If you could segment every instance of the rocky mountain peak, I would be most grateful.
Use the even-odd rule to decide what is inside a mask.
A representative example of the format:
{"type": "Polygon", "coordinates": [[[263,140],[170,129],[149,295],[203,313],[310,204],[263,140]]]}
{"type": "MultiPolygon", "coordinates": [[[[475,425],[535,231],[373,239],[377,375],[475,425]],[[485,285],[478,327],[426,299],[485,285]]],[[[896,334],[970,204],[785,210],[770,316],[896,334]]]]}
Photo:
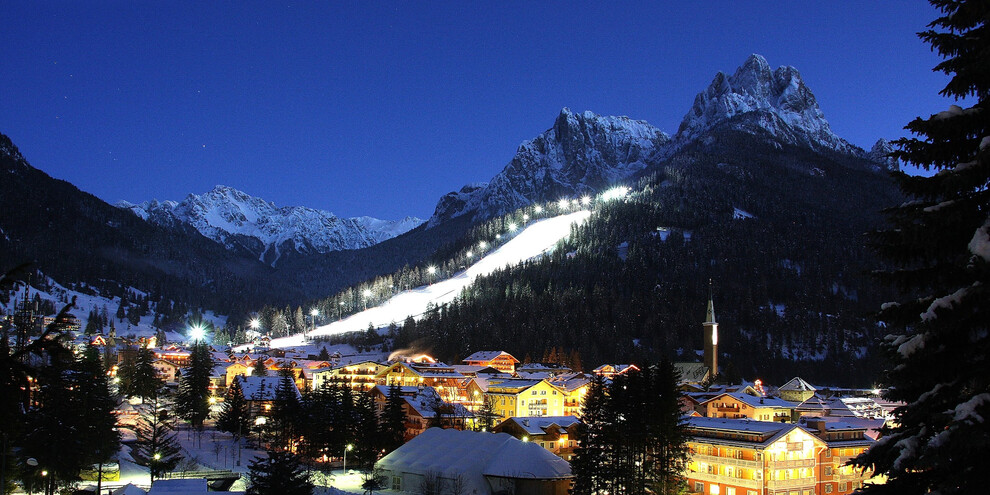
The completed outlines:
{"type": "Polygon", "coordinates": [[[786,143],[809,146],[819,151],[830,150],[856,154],[862,154],[861,150],[835,135],[832,131],[812,92],[804,82],[798,70],[787,65],[772,70],[765,58],[753,53],[730,77],[721,72],[717,73],[709,87],[697,95],[693,105],[684,118],[675,137],[676,142],[683,144],[696,140],[709,130],[726,123],[746,132],[767,132],[786,143]]]}
{"type": "Polygon", "coordinates": [[[888,140],[881,138],[874,145],[868,153],[867,158],[877,163],[887,170],[894,171],[899,169],[899,161],[890,155],[894,150],[894,148],[888,140]]]}
{"type": "Polygon", "coordinates": [[[465,186],[460,191],[448,193],[440,199],[428,225],[433,226],[446,219],[471,213],[473,220],[482,220],[509,212],[534,202],[554,200],[560,197],[597,192],[627,178],[646,167],[648,159],[670,140],[669,136],[646,122],[622,116],[601,116],[589,111],[577,113],[565,107],[560,111],[552,127],[535,138],[522,143],[510,163],[488,183],[465,186]]]}

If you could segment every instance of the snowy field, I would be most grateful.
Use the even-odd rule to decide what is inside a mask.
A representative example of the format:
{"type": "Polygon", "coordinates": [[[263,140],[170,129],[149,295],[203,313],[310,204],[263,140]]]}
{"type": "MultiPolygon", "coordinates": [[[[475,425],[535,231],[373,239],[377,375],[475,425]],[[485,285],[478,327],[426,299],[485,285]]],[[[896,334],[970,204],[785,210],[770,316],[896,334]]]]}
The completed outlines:
{"type": "MultiPolygon", "coordinates": [[[[309,333],[309,337],[326,336],[365,330],[371,325],[377,328],[385,327],[394,322],[400,324],[409,316],[420,318],[429,305],[441,305],[451,301],[460,294],[463,289],[471,285],[475,279],[507,266],[513,266],[538,256],[552,249],[558,241],[568,236],[572,224],[585,222],[592,212],[583,209],[575,212],[533,222],[507,242],[492,251],[465,270],[459,272],[452,277],[427,286],[423,286],[401,292],[380,305],[355,314],[342,320],[319,327],[309,333]]],[[[276,348],[304,346],[303,334],[271,340],[271,347],[276,348]]]]}

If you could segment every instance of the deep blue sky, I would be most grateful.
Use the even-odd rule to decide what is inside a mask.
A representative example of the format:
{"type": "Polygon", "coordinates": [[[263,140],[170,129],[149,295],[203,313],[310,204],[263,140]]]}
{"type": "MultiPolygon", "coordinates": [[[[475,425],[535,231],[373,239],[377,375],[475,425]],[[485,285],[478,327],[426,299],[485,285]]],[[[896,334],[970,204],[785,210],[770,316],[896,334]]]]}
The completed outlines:
{"type": "Polygon", "coordinates": [[[772,67],[789,64],[799,69],[837,135],[868,149],[878,137],[896,138],[910,119],[945,109],[950,102],[936,95],[948,79],[929,70],[940,60],[914,35],[936,16],[934,9],[922,1],[832,2],[497,2],[499,7],[478,7],[476,2],[382,4],[378,2],[159,2],[7,2],[0,37],[4,55],[0,80],[0,132],[9,135],[33,165],[106,200],[177,199],[225,184],[282,205],[301,205],[329,210],[341,216],[428,217],[440,196],[469,182],[488,180],[509,162],[518,145],[549,128],[562,107],[646,120],[672,135],[698,92],[706,88],[717,71],[732,73],[750,53],[764,54],[772,67]]]}

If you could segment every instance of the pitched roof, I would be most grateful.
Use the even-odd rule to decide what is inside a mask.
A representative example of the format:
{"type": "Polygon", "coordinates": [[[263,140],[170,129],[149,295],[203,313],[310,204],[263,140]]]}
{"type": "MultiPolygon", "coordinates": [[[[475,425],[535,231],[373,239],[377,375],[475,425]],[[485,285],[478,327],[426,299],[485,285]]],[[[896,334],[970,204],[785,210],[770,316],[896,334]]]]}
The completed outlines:
{"type": "Polygon", "coordinates": [[[733,445],[751,445],[755,444],[766,446],[771,444],[795,429],[802,430],[820,444],[826,443],[805,427],[796,424],[759,421],[748,419],[713,418],[705,417],[686,417],[685,421],[688,435],[698,438],[713,438],[705,432],[723,431],[723,435],[717,436],[718,442],[733,445]],[[725,437],[724,432],[739,434],[739,438],[725,437]]]}
{"type": "Polygon", "coordinates": [[[701,403],[705,403],[720,399],[725,396],[728,396],[754,408],[759,407],[783,408],[788,409],[795,407],[795,403],[778,398],[768,397],[758,397],[743,393],[721,393],[701,403]]]}
{"type": "Polygon", "coordinates": [[[520,362],[510,354],[504,351],[478,351],[463,359],[463,362],[469,362],[478,361],[489,362],[502,355],[508,356],[513,362],[520,362]]]}
{"type": "Polygon", "coordinates": [[[678,362],[673,363],[675,368],[680,374],[680,378],[679,383],[700,383],[706,380],[709,374],[709,368],[702,363],[690,362],[678,362]]]}
{"type": "Polygon", "coordinates": [[[533,443],[521,441],[505,433],[489,433],[430,428],[377,462],[376,467],[395,473],[411,473],[420,474],[432,471],[449,478],[460,476],[465,482],[465,492],[488,493],[486,476],[522,479],[554,480],[571,478],[571,469],[568,462],[533,443]]]}
{"type": "Polygon", "coordinates": [[[505,420],[502,424],[510,422],[514,423],[522,429],[528,434],[534,436],[542,435],[549,433],[549,429],[555,426],[562,430],[581,422],[576,416],[540,416],[538,417],[511,417],[505,420]]]}
{"type": "Polygon", "coordinates": [[[817,389],[804,380],[799,377],[795,377],[780,387],[779,386],[778,391],[816,391],[817,389]]]}

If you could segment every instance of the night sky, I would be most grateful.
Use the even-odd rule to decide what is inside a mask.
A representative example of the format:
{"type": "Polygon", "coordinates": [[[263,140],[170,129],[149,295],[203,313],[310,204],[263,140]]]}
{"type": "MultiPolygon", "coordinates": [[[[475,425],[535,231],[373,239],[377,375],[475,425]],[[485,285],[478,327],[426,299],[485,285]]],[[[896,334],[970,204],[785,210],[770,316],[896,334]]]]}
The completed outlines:
{"type": "Polygon", "coordinates": [[[868,149],[878,137],[896,138],[910,119],[944,110],[951,102],[936,95],[948,79],[930,70],[940,59],[914,35],[938,15],[925,1],[863,2],[643,2],[638,8],[626,2],[497,2],[498,7],[476,7],[477,2],[433,3],[434,8],[419,7],[420,2],[290,2],[5,2],[0,40],[4,55],[0,81],[0,132],[9,135],[32,165],[111,202],[175,199],[225,184],[283,206],[300,205],[328,210],[342,216],[429,217],[440,195],[472,182],[488,180],[508,163],[519,144],[549,128],[562,107],[645,120],[673,135],[696,94],[706,88],[718,70],[731,74],[752,52],[764,55],[772,67],[790,65],[799,69],[837,135],[868,149]]]}

